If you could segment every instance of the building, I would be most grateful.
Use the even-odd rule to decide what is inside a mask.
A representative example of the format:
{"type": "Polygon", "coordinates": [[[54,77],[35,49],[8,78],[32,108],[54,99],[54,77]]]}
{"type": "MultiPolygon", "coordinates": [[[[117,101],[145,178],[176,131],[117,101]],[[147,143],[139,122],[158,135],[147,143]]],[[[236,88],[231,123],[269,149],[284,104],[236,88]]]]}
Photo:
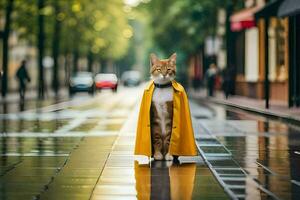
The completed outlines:
{"type": "Polygon", "coordinates": [[[231,55],[230,61],[236,70],[236,79],[235,94],[260,99],[266,99],[266,107],[269,107],[269,99],[282,102],[288,106],[300,106],[300,70],[298,65],[300,64],[299,57],[299,46],[300,25],[299,14],[300,10],[295,1],[291,0],[275,0],[266,2],[261,0],[247,0],[245,3],[245,8],[234,13],[230,17],[230,27],[233,40],[233,48],[227,50],[231,51],[231,55]]]}
{"type": "Polygon", "coordinates": [[[289,43],[288,41],[289,47],[289,105],[290,107],[294,106],[299,107],[300,105],[300,49],[300,1],[288,0],[284,0],[280,5],[278,9],[278,17],[284,17],[288,18],[289,24],[288,23],[289,31],[289,43]]]}

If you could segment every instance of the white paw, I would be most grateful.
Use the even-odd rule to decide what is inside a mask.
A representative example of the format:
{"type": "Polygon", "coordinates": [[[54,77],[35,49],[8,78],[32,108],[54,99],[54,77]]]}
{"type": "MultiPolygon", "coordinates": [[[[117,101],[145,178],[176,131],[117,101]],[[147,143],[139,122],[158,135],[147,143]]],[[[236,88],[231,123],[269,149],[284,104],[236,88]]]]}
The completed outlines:
{"type": "Polygon", "coordinates": [[[173,162],[171,161],[166,161],[166,165],[169,169],[173,164],[173,162]]]}
{"type": "Polygon", "coordinates": [[[156,152],[154,155],[154,159],[157,160],[163,160],[163,156],[160,152],[156,152]]]}
{"type": "Polygon", "coordinates": [[[165,155],[165,160],[170,161],[174,160],[173,159],[173,156],[168,153],[165,155]]]}

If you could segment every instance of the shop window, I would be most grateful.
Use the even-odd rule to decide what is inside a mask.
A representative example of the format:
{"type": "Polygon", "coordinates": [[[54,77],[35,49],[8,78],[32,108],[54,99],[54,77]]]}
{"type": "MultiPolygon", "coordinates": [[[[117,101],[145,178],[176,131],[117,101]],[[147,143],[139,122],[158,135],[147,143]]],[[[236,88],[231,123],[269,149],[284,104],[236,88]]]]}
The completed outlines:
{"type": "Polygon", "coordinates": [[[269,38],[269,61],[270,77],[269,77],[271,81],[278,81],[282,82],[287,80],[288,79],[287,58],[286,54],[287,50],[287,44],[288,40],[287,35],[287,21],[284,19],[272,18],[270,21],[269,32],[268,30],[269,38]]]}

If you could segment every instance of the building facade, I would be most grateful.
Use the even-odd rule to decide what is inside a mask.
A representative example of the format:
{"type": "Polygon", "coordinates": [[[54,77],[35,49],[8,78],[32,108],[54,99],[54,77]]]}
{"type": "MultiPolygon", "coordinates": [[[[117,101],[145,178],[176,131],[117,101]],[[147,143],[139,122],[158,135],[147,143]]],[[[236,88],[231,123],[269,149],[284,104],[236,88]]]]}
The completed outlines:
{"type": "Polygon", "coordinates": [[[297,10],[297,2],[290,0],[276,0],[272,1],[250,0],[246,0],[244,9],[234,12],[230,17],[230,27],[233,40],[233,48],[227,50],[231,51],[231,55],[230,61],[236,70],[236,77],[235,94],[260,99],[264,99],[283,102],[286,106],[300,106],[300,81],[299,56],[300,16],[299,18],[300,8],[297,10]],[[281,9],[285,9],[285,13],[279,14],[281,9]]]}

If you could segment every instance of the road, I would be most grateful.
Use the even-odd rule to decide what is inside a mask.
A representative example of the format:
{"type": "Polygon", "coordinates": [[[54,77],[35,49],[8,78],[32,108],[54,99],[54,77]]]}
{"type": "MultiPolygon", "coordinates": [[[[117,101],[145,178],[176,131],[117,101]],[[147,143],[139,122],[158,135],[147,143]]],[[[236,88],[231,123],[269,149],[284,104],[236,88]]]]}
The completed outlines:
{"type": "Polygon", "coordinates": [[[7,105],[2,104],[2,110],[8,113],[0,115],[1,146],[0,175],[0,199],[152,199],[284,199],[300,199],[300,171],[300,130],[298,126],[221,106],[197,100],[190,100],[195,136],[200,155],[196,157],[180,157],[180,164],[174,164],[170,162],[149,162],[143,157],[134,157],[133,152],[135,137],[135,131],[140,99],[143,90],[143,86],[135,88],[122,88],[116,93],[104,91],[93,96],[79,94],[71,99],[63,99],[40,104],[30,103],[23,105],[21,111],[12,105],[7,110],[7,105]]]}

